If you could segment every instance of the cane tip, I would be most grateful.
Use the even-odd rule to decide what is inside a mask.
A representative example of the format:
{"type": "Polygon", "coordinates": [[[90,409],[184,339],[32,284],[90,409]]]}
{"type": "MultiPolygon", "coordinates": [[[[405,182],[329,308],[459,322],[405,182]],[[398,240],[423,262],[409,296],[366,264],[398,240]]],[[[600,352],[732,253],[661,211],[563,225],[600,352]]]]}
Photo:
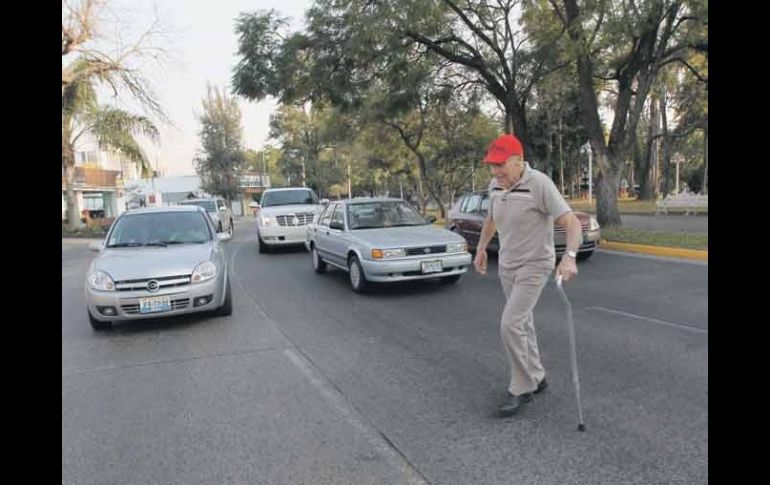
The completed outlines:
{"type": "Polygon", "coordinates": [[[586,430],[585,424],[581,423],[579,424],[578,425],[578,431],[585,432],[586,430]]]}

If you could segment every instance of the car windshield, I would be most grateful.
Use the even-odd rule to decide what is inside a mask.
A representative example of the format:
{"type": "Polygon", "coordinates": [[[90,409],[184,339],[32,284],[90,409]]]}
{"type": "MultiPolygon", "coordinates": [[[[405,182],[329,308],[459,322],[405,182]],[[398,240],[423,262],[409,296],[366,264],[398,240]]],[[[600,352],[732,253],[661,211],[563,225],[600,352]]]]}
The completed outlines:
{"type": "Polygon", "coordinates": [[[212,240],[212,235],[203,213],[195,212],[159,212],[139,214],[125,215],[117,220],[110,234],[106,247],[166,246],[172,244],[202,244],[212,240]]]}
{"type": "Polygon", "coordinates": [[[318,200],[315,194],[312,190],[305,190],[300,189],[296,190],[286,190],[267,192],[264,195],[262,201],[262,207],[278,206],[283,205],[306,204],[318,204],[318,200]]]}
{"type": "Polygon", "coordinates": [[[366,229],[392,227],[424,225],[428,223],[423,216],[404,201],[380,201],[374,202],[351,204],[347,206],[348,215],[348,219],[351,229],[366,229]]]}
{"type": "Polygon", "coordinates": [[[190,201],[184,201],[179,204],[182,205],[194,205],[202,207],[208,212],[215,212],[217,211],[215,202],[212,200],[192,200],[190,201]]]}

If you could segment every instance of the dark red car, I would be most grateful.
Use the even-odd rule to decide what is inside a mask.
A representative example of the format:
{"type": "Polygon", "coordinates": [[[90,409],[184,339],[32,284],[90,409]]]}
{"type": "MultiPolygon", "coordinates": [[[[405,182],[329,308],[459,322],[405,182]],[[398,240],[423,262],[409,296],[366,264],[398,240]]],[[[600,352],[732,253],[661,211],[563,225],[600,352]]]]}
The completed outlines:
{"type": "MultiPolygon", "coordinates": [[[[449,212],[446,224],[447,229],[462,235],[469,244],[469,248],[474,249],[478,243],[483,223],[488,211],[489,203],[488,191],[465,194],[458,199],[449,212]]],[[[599,245],[601,236],[599,225],[595,217],[582,212],[574,211],[581,223],[583,234],[583,241],[578,252],[577,260],[582,261],[588,259],[599,245]]],[[[556,257],[560,258],[565,249],[566,241],[566,230],[561,226],[555,224],[554,233],[554,238],[556,257]]],[[[492,251],[498,251],[498,238],[496,234],[487,248],[492,251]]]]}

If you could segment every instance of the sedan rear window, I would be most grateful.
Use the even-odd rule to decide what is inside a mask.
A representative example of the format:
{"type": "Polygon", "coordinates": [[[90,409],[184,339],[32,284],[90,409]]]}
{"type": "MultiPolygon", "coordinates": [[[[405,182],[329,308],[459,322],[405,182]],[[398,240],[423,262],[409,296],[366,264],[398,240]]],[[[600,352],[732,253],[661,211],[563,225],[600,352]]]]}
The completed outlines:
{"type": "Polygon", "coordinates": [[[428,223],[422,215],[405,202],[401,201],[384,201],[380,202],[360,203],[348,205],[348,221],[351,229],[365,229],[404,226],[424,225],[428,223]]]}

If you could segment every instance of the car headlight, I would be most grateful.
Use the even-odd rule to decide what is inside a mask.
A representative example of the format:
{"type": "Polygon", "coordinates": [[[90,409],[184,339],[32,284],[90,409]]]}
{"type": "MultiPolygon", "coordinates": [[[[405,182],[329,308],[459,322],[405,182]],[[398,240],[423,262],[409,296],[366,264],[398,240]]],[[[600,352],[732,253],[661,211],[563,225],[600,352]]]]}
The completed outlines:
{"type": "Polygon", "coordinates": [[[372,258],[377,259],[389,258],[402,257],[406,255],[406,251],[402,248],[397,249],[373,249],[371,252],[372,258]]]}
{"type": "Polygon", "coordinates": [[[192,274],[191,281],[193,283],[198,283],[206,281],[211,279],[215,277],[217,273],[217,269],[215,265],[209,261],[207,261],[198,265],[194,270],[192,274]]]}
{"type": "Polygon", "coordinates": [[[589,230],[594,231],[599,229],[600,227],[598,221],[594,216],[590,217],[589,228],[589,230]]]}
{"type": "Polygon", "coordinates": [[[466,252],[467,250],[467,243],[451,243],[453,244],[448,244],[446,248],[446,251],[450,253],[461,252],[466,252]]]}
{"type": "Polygon", "coordinates": [[[263,215],[260,215],[258,220],[259,220],[260,225],[267,226],[273,225],[275,223],[275,219],[274,218],[267,215],[261,214],[263,215]]]}
{"type": "Polygon", "coordinates": [[[115,286],[113,281],[109,275],[102,271],[96,270],[89,274],[87,281],[90,288],[95,290],[104,291],[115,291],[115,286]]]}

